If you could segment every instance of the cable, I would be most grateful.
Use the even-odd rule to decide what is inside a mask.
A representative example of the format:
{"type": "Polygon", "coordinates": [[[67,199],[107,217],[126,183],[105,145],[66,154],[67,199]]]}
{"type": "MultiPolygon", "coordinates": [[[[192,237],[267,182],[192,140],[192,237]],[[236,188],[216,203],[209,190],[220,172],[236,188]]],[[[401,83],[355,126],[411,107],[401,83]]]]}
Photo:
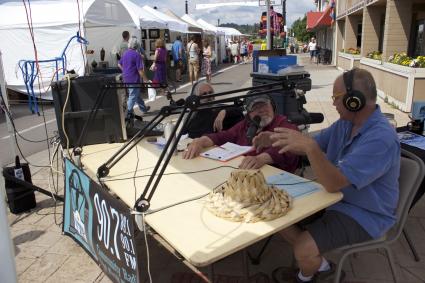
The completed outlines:
{"type": "MultiPolygon", "coordinates": [[[[180,172],[164,173],[163,176],[175,175],[184,174],[192,174],[204,172],[212,171],[217,169],[224,168],[241,169],[233,166],[229,166],[225,165],[227,166],[220,166],[208,169],[207,169],[196,171],[180,172]]],[[[150,175],[142,175],[130,177],[122,178],[118,178],[104,179],[104,181],[111,182],[116,181],[127,180],[135,178],[140,178],[149,177],[152,175],[148,174],[150,175]]],[[[158,174],[155,175],[158,176],[158,174]]]]}
{"type": "Polygon", "coordinates": [[[147,235],[145,221],[145,215],[146,214],[142,213],[142,222],[144,234],[145,243],[146,247],[147,261],[147,269],[149,278],[149,282],[152,283],[152,278],[150,270],[150,256],[149,247],[147,239],[147,235]]]}
{"type": "Polygon", "coordinates": [[[139,159],[138,147],[136,145],[136,169],[133,176],[134,195],[134,202],[136,202],[137,198],[137,194],[136,177],[136,173],[138,169],[139,159]]]}
{"type": "Polygon", "coordinates": [[[61,118],[62,130],[66,139],[66,152],[67,152],[69,157],[71,158],[71,155],[69,151],[69,138],[66,132],[65,125],[65,112],[68,101],[69,100],[71,84],[70,77],[68,74],[64,76],[67,80],[67,93],[62,112],[61,118]]]}
{"type": "Polygon", "coordinates": [[[3,94],[0,89],[0,97],[3,103],[4,104],[0,104],[0,107],[6,114],[8,116],[12,126],[14,133],[19,136],[19,137],[25,141],[32,143],[37,143],[44,142],[50,139],[55,138],[53,137],[49,137],[45,139],[39,140],[31,140],[25,137],[21,134],[18,131],[14,122],[14,117],[13,119],[12,114],[6,105],[5,98],[4,100],[3,94]]]}

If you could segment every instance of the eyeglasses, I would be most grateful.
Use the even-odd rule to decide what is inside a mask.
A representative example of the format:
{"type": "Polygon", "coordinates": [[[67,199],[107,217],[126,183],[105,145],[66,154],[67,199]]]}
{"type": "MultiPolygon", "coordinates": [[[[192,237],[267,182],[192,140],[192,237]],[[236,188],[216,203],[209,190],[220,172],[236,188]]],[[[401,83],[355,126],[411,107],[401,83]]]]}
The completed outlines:
{"type": "Polygon", "coordinates": [[[200,93],[201,96],[205,95],[209,95],[214,94],[214,91],[206,91],[208,92],[204,92],[200,93]]]}
{"type": "Polygon", "coordinates": [[[337,93],[332,95],[331,97],[333,101],[334,103],[336,99],[341,96],[345,95],[345,93],[343,92],[339,93],[337,93]]]}

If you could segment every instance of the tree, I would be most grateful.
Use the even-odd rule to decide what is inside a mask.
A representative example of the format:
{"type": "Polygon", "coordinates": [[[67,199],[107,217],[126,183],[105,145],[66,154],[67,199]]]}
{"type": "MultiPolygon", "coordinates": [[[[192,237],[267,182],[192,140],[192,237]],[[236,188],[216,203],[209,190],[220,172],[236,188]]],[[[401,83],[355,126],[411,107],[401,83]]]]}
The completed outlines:
{"type": "Polygon", "coordinates": [[[292,26],[292,30],[296,39],[299,41],[304,42],[309,42],[310,38],[315,35],[315,33],[307,31],[307,18],[305,15],[302,19],[300,18],[295,21],[294,22],[292,26]]]}

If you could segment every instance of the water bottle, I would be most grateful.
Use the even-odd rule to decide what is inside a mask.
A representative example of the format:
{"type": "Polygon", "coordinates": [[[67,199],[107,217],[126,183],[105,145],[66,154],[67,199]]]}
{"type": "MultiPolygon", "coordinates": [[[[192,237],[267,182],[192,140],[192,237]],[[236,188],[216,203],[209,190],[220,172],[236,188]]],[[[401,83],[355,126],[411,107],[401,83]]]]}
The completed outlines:
{"type": "MultiPolygon", "coordinates": [[[[175,141],[175,136],[176,135],[172,136],[172,132],[173,132],[175,126],[174,125],[172,122],[167,122],[164,127],[164,136],[167,142],[170,138],[172,139],[169,150],[171,150],[171,148],[175,141]]],[[[176,149],[173,153],[175,156],[177,153],[176,149]]]]}
{"type": "Polygon", "coordinates": [[[22,167],[20,163],[19,156],[17,155],[16,154],[15,161],[14,176],[18,179],[25,181],[22,167]]]}

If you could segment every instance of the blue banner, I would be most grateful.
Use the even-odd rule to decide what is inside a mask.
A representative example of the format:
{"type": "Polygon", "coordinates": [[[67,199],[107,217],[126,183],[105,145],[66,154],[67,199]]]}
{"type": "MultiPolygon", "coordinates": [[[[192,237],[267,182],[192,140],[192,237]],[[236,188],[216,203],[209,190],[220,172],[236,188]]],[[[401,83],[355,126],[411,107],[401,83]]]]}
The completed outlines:
{"type": "Polygon", "coordinates": [[[134,240],[134,224],[129,209],[124,203],[110,195],[101,185],[91,179],[68,159],[65,159],[65,194],[64,215],[63,232],[71,237],[84,248],[99,265],[104,272],[112,281],[121,283],[126,282],[134,283],[139,282],[139,277],[136,247],[134,240]]]}

